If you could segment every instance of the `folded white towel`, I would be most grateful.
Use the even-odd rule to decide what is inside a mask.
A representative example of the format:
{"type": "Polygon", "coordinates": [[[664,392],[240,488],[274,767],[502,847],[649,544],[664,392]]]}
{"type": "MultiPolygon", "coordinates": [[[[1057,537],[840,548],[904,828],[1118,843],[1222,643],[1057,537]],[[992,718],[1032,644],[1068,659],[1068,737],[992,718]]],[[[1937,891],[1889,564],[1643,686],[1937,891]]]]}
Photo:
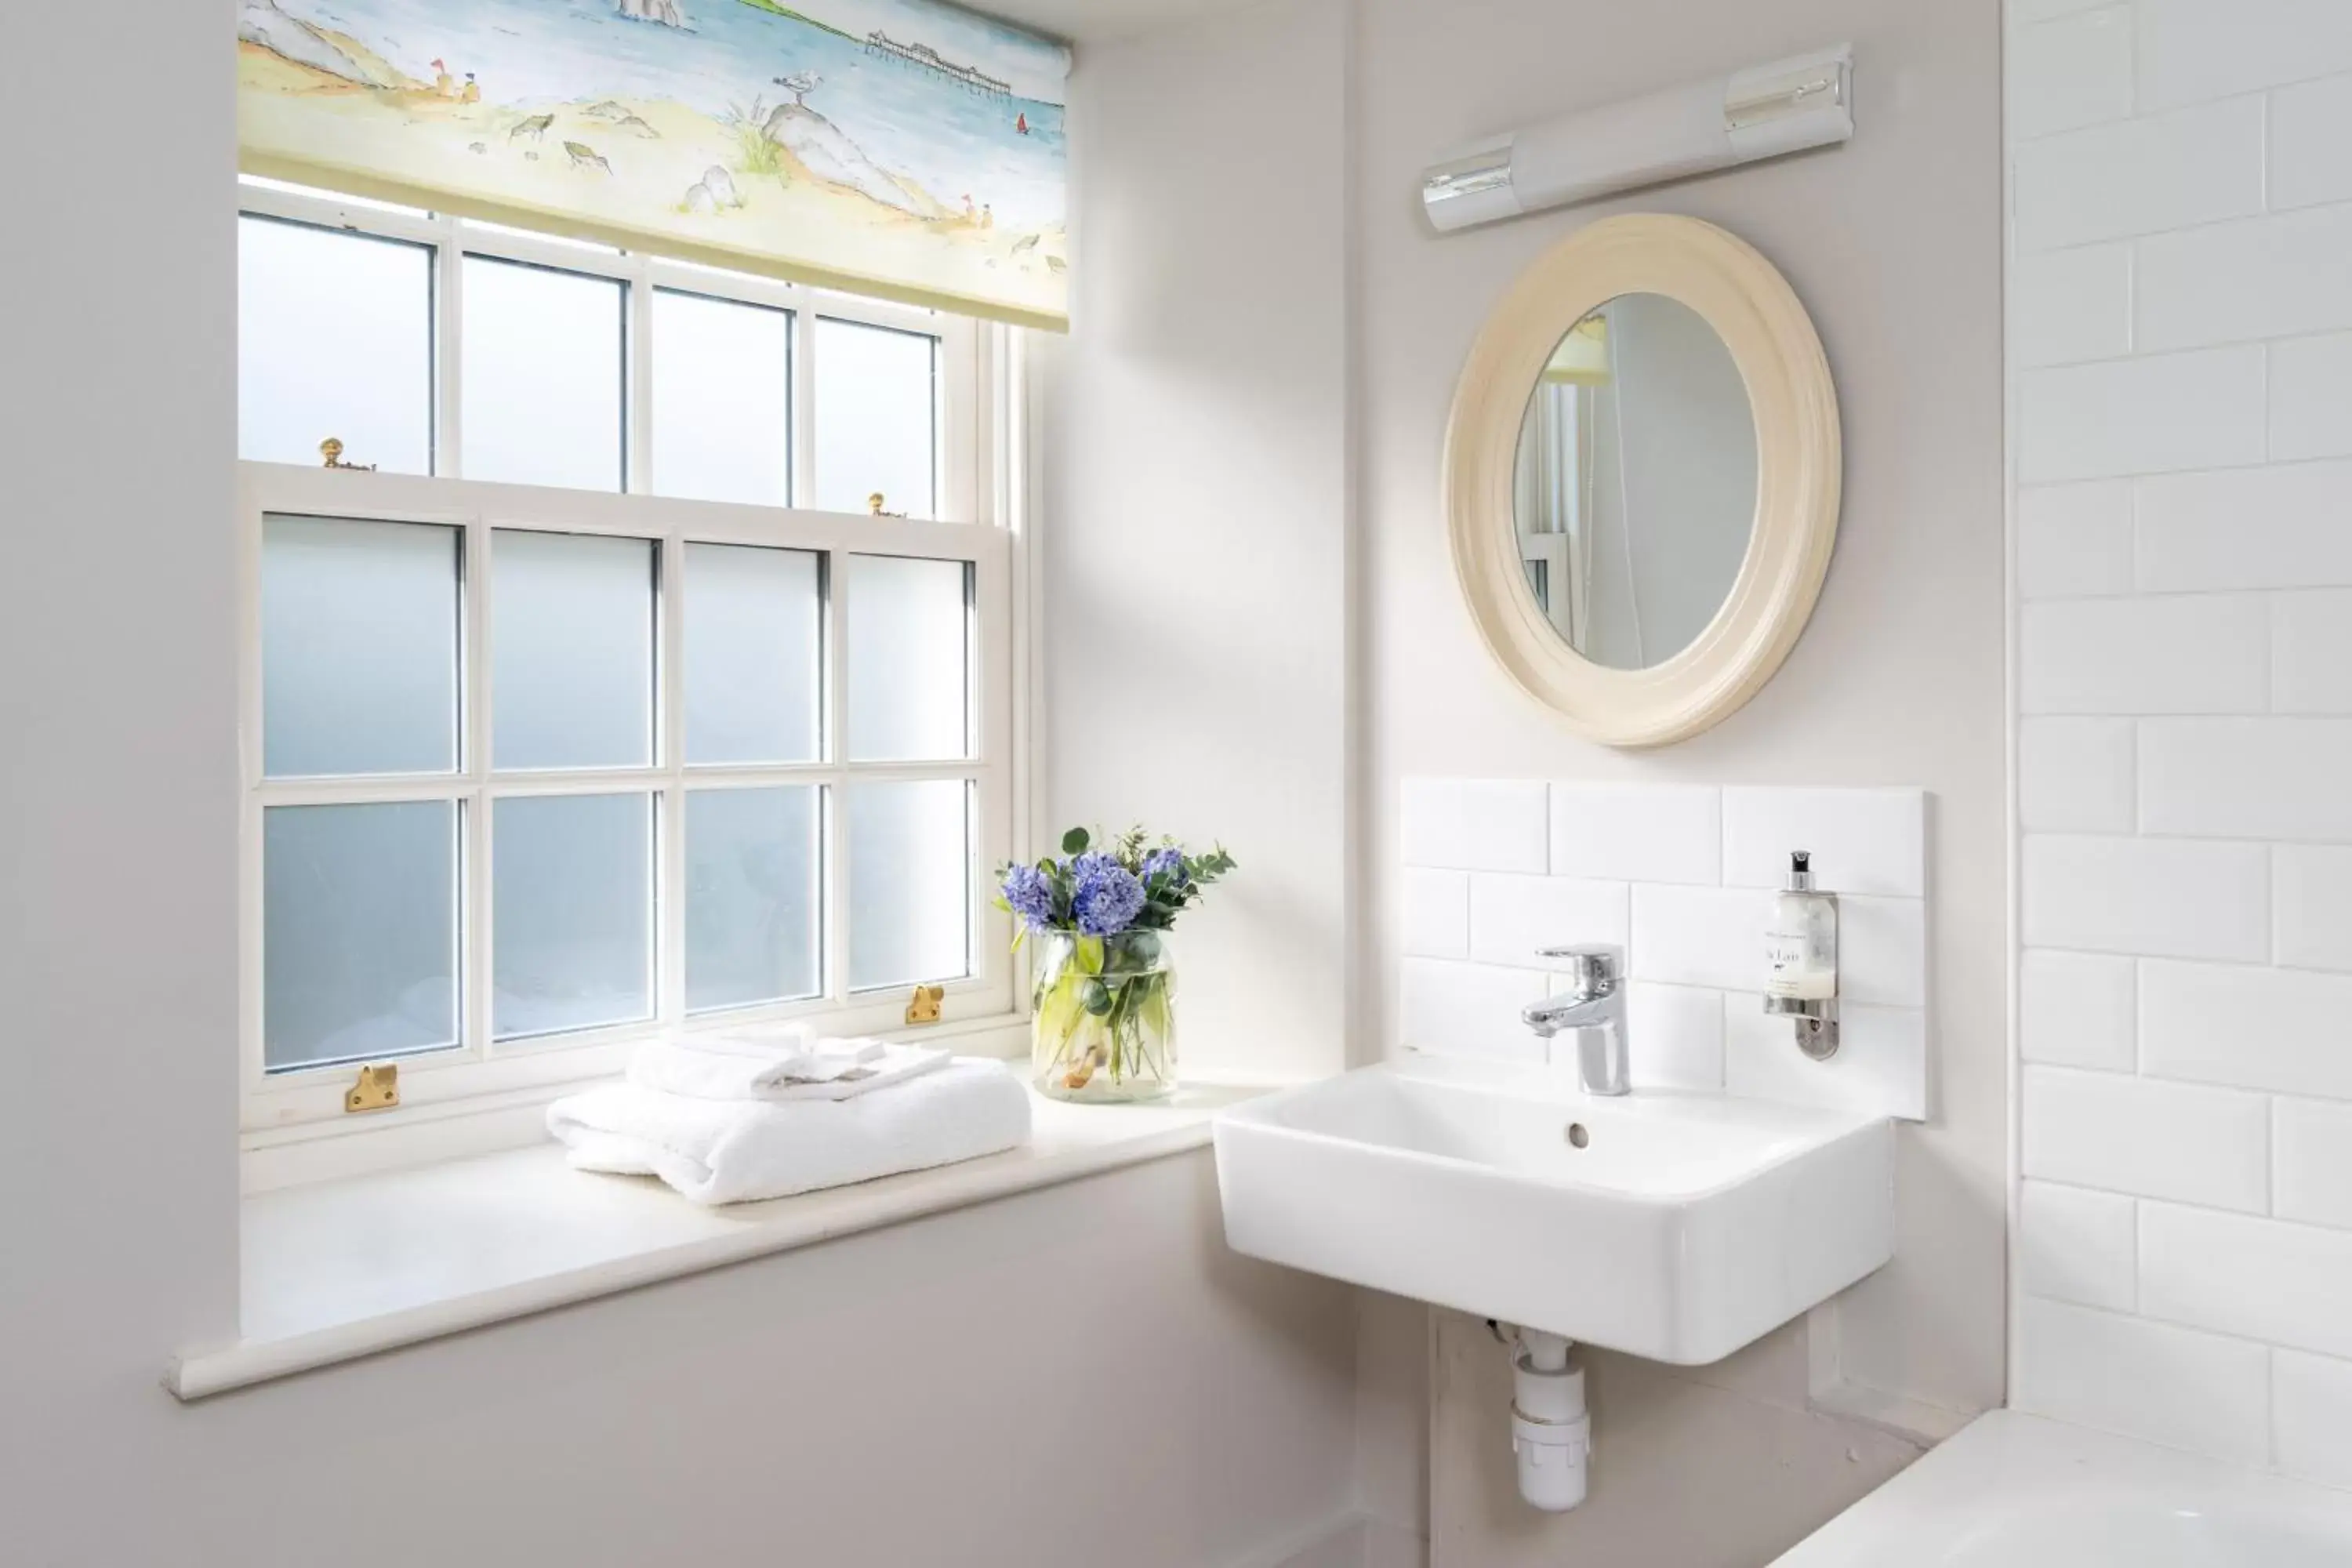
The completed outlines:
{"type": "Polygon", "coordinates": [[[871,1037],[816,1037],[804,1025],[754,1026],[739,1030],[687,1032],[677,1037],[678,1046],[712,1055],[755,1058],[773,1064],[778,1072],[777,1081],[819,1081],[877,1058],[886,1049],[886,1042],[871,1037]]]}
{"type": "Polygon", "coordinates": [[[966,1160],[1023,1144],[1030,1134],[1029,1093],[1004,1062],[984,1058],[958,1058],[886,1094],[872,1094],[845,1102],[723,1101],[658,1092],[630,1082],[604,1085],[552,1102],[546,1114],[550,1133],[566,1144],[574,1169],[656,1176],[690,1199],[707,1205],[782,1196],[966,1160]]]}
{"type": "Polygon", "coordinates": [[[632,1053],[626,1071],[629,1081],[644,1088],[700,1099],[722,1100],[848,1100],[897,1085],[942,1067],[950,1058],[945,1050],[866,1040],[816,1040],[799,1052],[752,1053],[721,1043],[716,1049],[689,1036],[679,1039],[649,1041],[632,1053]]]}

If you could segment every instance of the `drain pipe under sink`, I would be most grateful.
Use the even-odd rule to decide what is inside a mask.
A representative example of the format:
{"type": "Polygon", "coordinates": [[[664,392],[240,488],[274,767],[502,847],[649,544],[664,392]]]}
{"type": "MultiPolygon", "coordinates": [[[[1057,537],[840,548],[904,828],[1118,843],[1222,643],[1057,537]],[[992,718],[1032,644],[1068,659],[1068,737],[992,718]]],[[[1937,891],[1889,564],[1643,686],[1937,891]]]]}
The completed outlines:
{"type": "Polygon", "coordinates": [[[1516,1327],[1505,1342],[1512,1348],[1514,1394],[1511,1420],[1519,1489],[1524,1499],[1538,1509],[1555,1512],[1573,1510],[1586,1499],[1591,1427],[1585,1397],[1583,1369],[1570,1363],[1570,1342],[1560,1335],[1516,1327]]]}

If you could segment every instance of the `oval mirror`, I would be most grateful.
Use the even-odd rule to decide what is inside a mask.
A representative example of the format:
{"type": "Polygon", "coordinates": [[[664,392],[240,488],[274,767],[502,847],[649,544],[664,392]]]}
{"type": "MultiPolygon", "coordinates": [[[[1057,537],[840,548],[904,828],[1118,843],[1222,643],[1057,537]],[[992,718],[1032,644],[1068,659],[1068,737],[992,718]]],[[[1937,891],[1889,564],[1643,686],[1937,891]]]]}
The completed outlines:
{"type": "Polygon", "coordinates": [[[1757,475],[1755,430],[1746,390],[1729,351],[1701,315],[1666,295],[1644,292],[1619,296],[1580,319],[1558,342],[1528,401],[1518,437],[1510,522],[1529,592],[1555,632],[1587,660],[1616,669],[1642,669],[1664,663],[1696,641],[1727,600],[1746,554],[1755,519],[1757,475]]]}
{"type": "Polygon", "coordinates": [[[1699,732],[1734,711],[1772,677],[1801,633],[1825,576],[1837,527],[1841,448],[1833,385],[1811,321],[1776,268],[1734,236],[1695,219],[1643,215],[1604,219],[1571,237],[1531,266],[1487,321],[1466,363],[1447,437],[1445,488],[1454,561],[1469,606],[1490,649],[1517,682],[1591,737],[1621,745],[1659,744],[1699,732]]]}

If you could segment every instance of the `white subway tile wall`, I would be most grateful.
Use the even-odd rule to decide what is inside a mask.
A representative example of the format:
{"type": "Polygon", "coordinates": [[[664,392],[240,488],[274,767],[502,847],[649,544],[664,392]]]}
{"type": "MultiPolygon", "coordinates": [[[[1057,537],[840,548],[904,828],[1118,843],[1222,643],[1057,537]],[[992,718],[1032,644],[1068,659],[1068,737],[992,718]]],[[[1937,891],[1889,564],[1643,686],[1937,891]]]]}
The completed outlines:
{"type": "Polygon", "coordinates": [[[2009,254],[2019,720],[2021,1164],[2011,1402],[2026,1409],[2352,1486],[2352,2],[2324,0],[2010,0],[2005,91],[2015,195],[2009,254]]]}
{"type": "Polygon", "coordinates": [[[2131,1197],[2028,1179],[2021,1184],[2018,1253],[2023,1285],[2030,1292],[2044,1298],[2127,1312],[2136,1304],[2137,1205],[2131,1197]]]}
{"type": "MultiPolygon", "coordinates": [[[[1717,1090],[1916,1118],[1926,1115],[1927,964],[1926,797],[1919,790],[1605,785],[1422,778],[1405,781],[1402,802],[1401,1045],[1413,1050],[1547,1059],[1546,1047],[1519,1021],[1518,1009],[1559,987],[1541,948],[1602,942],[1628,950],[1628,1045],[1637,1087],[1717,1090]],[[1811,1063],[1796,1049],[1790,1022],[1761,1014],[1762,932],[1791,850],[1811,850],[1819,886],[1841,894],[1842,1050],[1829,1064],[1811,1063]]],[[[1573,1042],[1562,1037],[1549,1057],[1563,1068],[1572,1060],[1573,1042]]]]}

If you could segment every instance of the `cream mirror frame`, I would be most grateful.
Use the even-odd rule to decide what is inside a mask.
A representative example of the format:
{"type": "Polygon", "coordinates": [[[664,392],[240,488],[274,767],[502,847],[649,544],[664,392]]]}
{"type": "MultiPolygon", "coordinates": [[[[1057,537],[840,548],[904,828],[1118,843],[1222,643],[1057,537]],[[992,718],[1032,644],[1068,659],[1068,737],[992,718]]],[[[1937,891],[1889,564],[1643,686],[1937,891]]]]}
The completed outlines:
{"type": "Polygon", "coordinates": [[[1665,744],[1705,731],[1747,703],[1779,669],[1805,627],[1829,568],[1839,521],[1843,451],[1835,390],[1825,354],[1806,309],[1774,266],[1736,236],[1699,219],[1631,214],[1594,222],[1546,252],[1513,284],[1475,340],[1457,386],[1447,435],[1443,481],[1454,562],[1469,609],[1490,651],[1515,682],[1589,739],[1626,748],[1665,744]],[[1586,658],[1559,636],[1529,587],[1517,546],[1513,484],[1522,424],[1531,394],[1564,334],[1611,300],[1631,294],[1664,295],[1697,313],[1724,342],[1743,380],[1756,426],[1756,510],[1745,555],[1722,605],[1692,642],[1665,661],[1643,668],[1613,668],[1586,658]]]}

